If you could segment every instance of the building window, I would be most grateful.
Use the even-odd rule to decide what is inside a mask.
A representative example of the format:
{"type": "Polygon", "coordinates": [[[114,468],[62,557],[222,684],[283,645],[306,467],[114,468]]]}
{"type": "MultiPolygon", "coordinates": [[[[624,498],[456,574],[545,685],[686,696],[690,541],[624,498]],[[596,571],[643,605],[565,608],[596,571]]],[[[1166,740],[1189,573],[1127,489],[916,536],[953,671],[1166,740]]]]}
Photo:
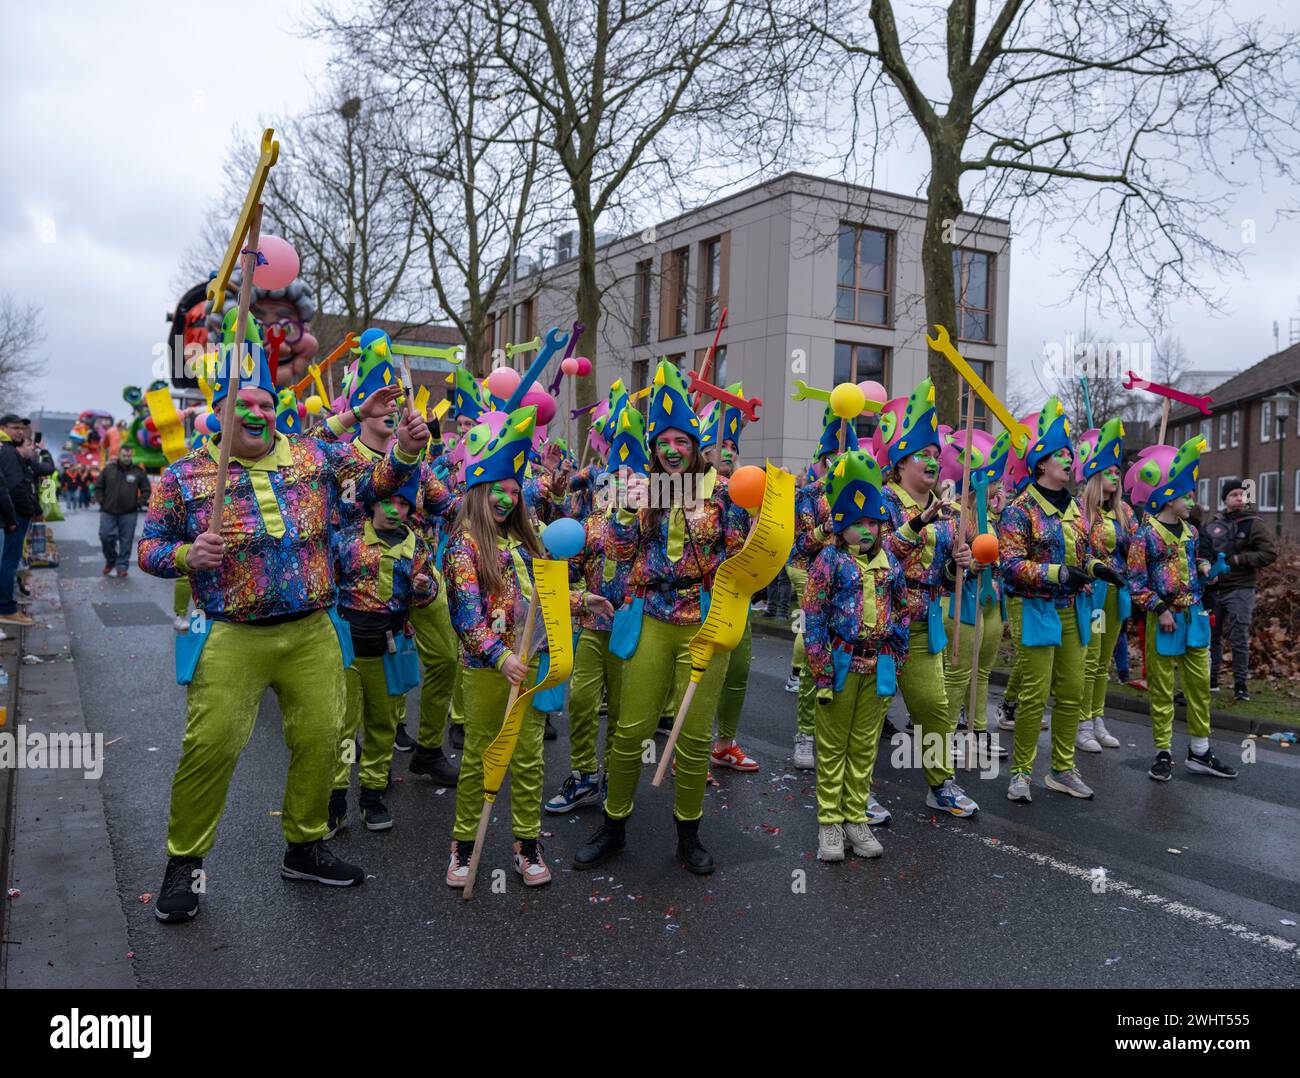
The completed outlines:
{"type": "Polygon", "coordinates": [[[1262,512],[1271,511],[1276,512],[1278,508],[1280,495],[1280,472],[1260,472],[1258,490],[1258,509],[1262,512]]]}
{"type": "Polygon", "coordinates": [[[1273,422],[1273,404],[1269,401],[1261,402],[1261,415],[1260,442],[1267,442],[1271,441],[1273,422]]]}
{"type": "Polygon", "coordinates": [[[727,384],[727,349],[725,345],[719,345],[715,352],[710,366],[710,370],[706,373],[703,368],[709,351],[707,347],[696,349],[694,360],[695,369],[703,379],[716,386],[723,387],[727,384]]]}
{"type": "Polygon", "coordinates": [[[1210,418],[1200,421],[1199,428],[1199,434],[1203,438],[1205,446],[1204,452],[1209,453],[1213,447],[1213,422],[1210,418]]]}
{"type": "Polygon", "coordinates": [[[960,248],[953,251],[953,261],[958,337],[965,340],[992,341],[992,294],[991,276],[993,259],[988,253],[960,248]]]}
{"type": "Polygon", "coordinates": [[[648,383],[649,373],[649,359],[639,359],[632,362],[632,392],[634,393],[645,388],[648,383]]]}
{"type": "Polygon", "coordinates": [[[700,306],[700,331],[714,330],[717,326],[722,304],[721,292],[722,286],[722,240],[720,236],[700,243],[701,265],[701,275],[699,293],[702,299],[700,306]]]}
{"type": "Polygon", "coordinates": [[[679,353],[666,356],[665,358],[676,367],[685,376],[687,372],[691,368],[687,363],[687,353],[679,353]]]}
{"type": "Polygon", "coordinates": [[[1210,479],[1199,479],[1197,485],[1197,505],[1206,510],[1210,509],[1209,499],[1210,479]]]}
{"type": "Polygon", "coordinates": [[[688,305],[689,249],[683,248],[678,251],[675,261],[676,278],[674,319],[675,335],[680,337],[688,332],[688,305]]]}
{"type": "Polygon", "coordinates": [[[514,327],[515,335],[512,343],[522,343],[532,340],[535,335],[535,322],[536,302],[535,298],[514,307],[514,327]]]}
{"type": "Polygon", "coordinates": [[[635,343],[644,344],[650,342],[651,320],[651,292],[652,260],[645,260],[637,263],[635,281],[635,343]]]}
{"type": "MultiPolygon", "coordinates": [[[[858,383],[869,380],[877,381],[888,388],[889,382],[889,350],[883,347],[839,341],[835,345],[834,385],[846,382],[858,383]]],[[[859,416],[854,425],[859,438],[870,436],[878,422],[878,414],[867,412],[859,416]]]]}
{"type": "Polygon", "coordinates": [[[1229,421],[1228,416],[1222,414],[1218,420],[1218,447],[1221,451],[1227,447],[1227,436],[1229,421]]]}
{"type": "Polygon", "coordinates": [[[890,262],[892,239],[890,233],[848,224],[841,224],[838,237],[838,263],[836,316],[838,320],[881,326],[890,325],[890,262]]]}
{"type": "Polygon", "coordinates": [[[1238,447],[1239,443],[1240,411],[1235,409],[1231,416],[1231,430],[1230,443],[1233,448],[1238,447]]]}
{"type": "Polygon", "coordinates": [[[688,308],[689,248],[682,248],[664,253],[661,260],[661,279],[659,324],[659,336],[661,340],[684,336],[688,330],[687,312],[688,308]]]}

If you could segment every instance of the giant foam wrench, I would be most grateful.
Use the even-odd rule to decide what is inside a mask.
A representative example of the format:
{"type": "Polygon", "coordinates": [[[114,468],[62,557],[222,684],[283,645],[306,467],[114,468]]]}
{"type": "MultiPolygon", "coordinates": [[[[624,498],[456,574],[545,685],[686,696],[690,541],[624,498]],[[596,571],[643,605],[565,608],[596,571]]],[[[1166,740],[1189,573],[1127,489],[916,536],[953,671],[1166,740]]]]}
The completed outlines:
{"type": "Polygon", "coordinates": [[[1022,456],[1027,449],[1030,440],[1033,436],[1028,427],[1015,418],[1006,407],[1002,404],[951,342],[946,326],[935,324],[935,335],[926,337],[927,345],[947,358],[957,371],[1010,433],[1012,449],[1022,456]]]}

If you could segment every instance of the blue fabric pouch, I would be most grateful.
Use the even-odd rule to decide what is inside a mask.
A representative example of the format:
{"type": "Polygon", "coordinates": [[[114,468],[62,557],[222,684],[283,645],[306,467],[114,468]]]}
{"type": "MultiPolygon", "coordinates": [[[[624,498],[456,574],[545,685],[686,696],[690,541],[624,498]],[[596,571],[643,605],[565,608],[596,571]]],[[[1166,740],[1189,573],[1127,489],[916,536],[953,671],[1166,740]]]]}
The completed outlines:
{"type": "Polygon", "coordinates": [[[701,625],[707,617],[711,604],[711,591],[701,587],[700,597],[701,617],[701,625]]]}
{"type": "Polygon", "coordinates": [[[212,628],[212,620],[200,612],[200,617],[192,618],[188,631],[175,635],[175,668],[176,680],[179,685],[189,685],[193,678],[202,652],[212,628]]]}
{"type": "Polygon", "coordinates": [[[638,647],[644,613],[644,597],[636,596],[614,612],[609,645],[610,651],[620,659],[627,660],[634,655],[638,647]]]}
{"type": "Polygon", "coordinates": [[[852,653],[846,649],[832,648],[833,688],[835,692],[842,692],[845,686],[852,662],[852,653]]]}
{"type": "Polygon", "coordinates": [[[421,683],[419,658],[414,639],[403,633],[393,635],[396,651],[385,651],[382,657],[383,666],[389,696],[403,696],[421,683]]]}
{"type": "Polygon", "coordinates": [[[1156,642],[1157,654],[1166,657],[1176,657],[1185,654],[1188,643],[1188,636],[1187,617],[1183,612],[1171,612],[1175,622],[1174,630],[1167,631],[1160,629],[1157,621],[1156,642]]]}
{"type": "Polygon", "coordinates": [[[1085,648],[1089,645],[1091,637],[1091,619],[1094,608],[1094,597],[1081,592],[1076,594],[1074,602],[1079,637],[1081,645],[1085,648]]]}
{"type": "Polygon", "coordinates": [[[1210,619],[1202,604],[1198,602],[1191,607],[1187,613],[1188,620],[1186,646],[1190,648],[1201,648],[1210,646],[1210,619]]]}
{"type": "Polygon", "coordinates": [[[1117,610],[1118,616],[1121,622],[1125,621],[1131,617],[1132,613],[1132,608],[1131,595],[1127,586],[1119,588],[1117,600],[1117,610]]]}
{"type": "MultiPolygon", "coordinates": [[[[568,680],[534,694],[531,703],[532,707],[545,713],[564,710],[566,690],[568,680]]],[[[537,680],[534,684],[541,684],[549,671],[550,659],[550,651],[543,651],[539,658],[539,672],[537,680]]],[[[580,632],[573,633],[572,644],[575,651],[580,632]]]]}
{"type": "Polygon", "coordinates": [[[1062,636],[1061,621],[1053,602],[1045,599],[1028,597],[1023,600],[1021,622],[1021,645],[1028,647],[1060,647],[1062,636]]]}
{"type": "Polygon", "coordinates": [[[891,654],[882,653],[877,656],[876,682],[877,686],[877,695],[881,697],[891,697],[897,693],[897,667],[895,657],[891,654]]]}
{"type": "Polygon", "coordinates": [[[941,600],[937,597],[930,600],[927,613],[928,646],[930,654],[938,654],[945,650],[948,640],[945,627],[941,600]]]}
{"type": "Polygon", "coordinates": [[[350,627],[346,621],[338,612],[337,607],[329,607],[327,612],[336,632],[340,647],[343,667],[346,669],[352,665],[355,657],[350,627]]]}
{"type": "MultiPolygon", "coordinates": [[[[973,626],[976,622],[976,615],[979,586],[975,579],[968,577],[964,582],[962,591],[961,614],[961,623],[973,626]]],[[[949,597],[948,610],[948,618],[953,617],[956,600],[956,591],[949,597]]]]}

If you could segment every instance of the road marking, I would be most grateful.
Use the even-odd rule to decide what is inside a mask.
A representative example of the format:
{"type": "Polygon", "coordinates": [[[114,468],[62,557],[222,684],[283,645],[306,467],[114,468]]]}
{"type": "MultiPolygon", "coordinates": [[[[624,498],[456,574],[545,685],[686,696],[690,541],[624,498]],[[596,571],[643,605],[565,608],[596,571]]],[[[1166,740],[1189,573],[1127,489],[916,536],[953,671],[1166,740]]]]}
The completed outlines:
{"type": "MultiPolygon", "coordinates": [[[[1296,942],[1255,930],[1212,913],[1134,886],[1114,877],[1107,872],[1105,879],[1106,894],[1114,892],[1134,901],[1142,903],[1201,926],[1220,929],[1239,939],[1260,945],[1280,954],[1300,955],[1300,947],[1296,942]]],[[[945,824],[944,829],[963,838],[972,839],[986,846],[1052,869],[1090,884],[1093,878],[1092,871],[1047,855],[1026,850],[993,837],[982,835],[960,826],[945,824]]],[[[929,823],[932,818],[929,814],[909,813],[916,821],[929,823]]]]}

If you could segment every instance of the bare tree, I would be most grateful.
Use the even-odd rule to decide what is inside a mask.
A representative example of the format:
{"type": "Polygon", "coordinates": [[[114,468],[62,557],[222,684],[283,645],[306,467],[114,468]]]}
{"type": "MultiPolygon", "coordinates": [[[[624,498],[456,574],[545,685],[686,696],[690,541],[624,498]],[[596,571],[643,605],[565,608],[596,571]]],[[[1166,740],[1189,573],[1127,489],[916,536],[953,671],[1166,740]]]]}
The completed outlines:
{"type": "MultiPolygon", "coordinates": [[[[1261,24],[1237,21],[1226,2],[1173,3],[1168,0],[1003,0],[981,15],[974,0],[953,0],[942,17],[932,8],[901,26],[889,0],[873,0],[864,19],[857,0],[827,0],[805,28],[837,46],[847,67],[871,71],[870,91],[853,103],[862,123],[872,126],[877,153],[919,132],[929,153],[928,206],[922,249],[927,323],[956,326],[953,250],[962,243],[956,219],[973,202],[984,212],[1013,212],[1022,235],[1049,226],[1075,245],[1080,261],[1077,284],[1135,321],[1138,310],[1157,320],[1172,298],[1193,295],[1214,304],[1213,276],[1237,265],[1239,255],[1219,240],[1233,162],[1250,159],[1288,181],[1294,181],[1300,110],[1294,77],[1298,35],[1268,32],[1261,24]],[[926,90],[947,76],[941,94],[926,90]]],[[[929,361],[942,414],[956,415],[956,376],[940,356],[929,361]]]]}
{"type": "Polygon", "coordinates": [[[25,405],[33,384],[45,371],[47,364],[40,347],[45,338],[41,308],[33,304],[22,305],[9,293],[0,293],[0,411],[17,410],[25,405]]]}

